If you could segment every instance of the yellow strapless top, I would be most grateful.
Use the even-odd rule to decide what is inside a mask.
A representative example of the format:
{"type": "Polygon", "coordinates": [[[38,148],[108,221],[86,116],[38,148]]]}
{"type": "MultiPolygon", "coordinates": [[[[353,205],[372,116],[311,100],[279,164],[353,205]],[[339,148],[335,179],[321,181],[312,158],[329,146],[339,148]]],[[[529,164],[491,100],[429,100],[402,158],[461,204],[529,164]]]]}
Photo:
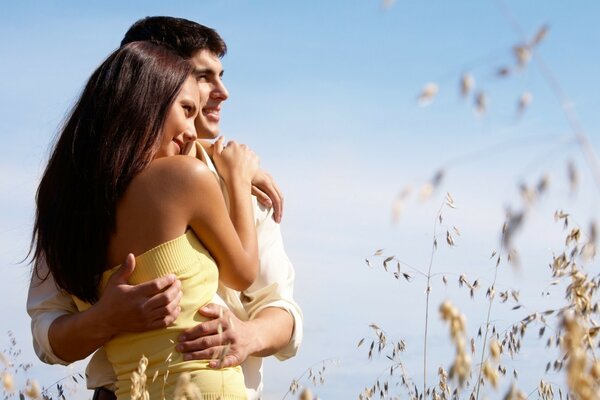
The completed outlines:
{"type": "MultiPolygon", "coordinates": [[[[182,355],[175,350],[177,338],[181,332],[206,320],[196,310],[211,301],[218,287],[218,270],[213,259],[193,232],[189,229],[184,235],[159,245],[136,257],[136,267],[128,282],[133,285],[141,283],[169,274],[175,274],[181,282],[183,295],[180,304],[181,312],[176,321],[166,328],[138,333],[124,333],[114,337],[104,347],[118,379],[116,393],[119,400],[130,399],[131,381],[131,373],[137,370],[142,354],[148,359],[146,388],[149,392],[151,400],[169,399],[173,398],[177,381],[182,373],[191,373],[191,382],[202,394],[202,400],[239,400],[246,399],[246,392],[243,375],[240,367],[219,369],[208,368],[208,361],[183,361],[182,355]]],[[[118,266],[102,274],[101,293],[108,281],[118,266]]],[[[82,311],[91,306],[74,297],[78,309],[82,311]]]]}

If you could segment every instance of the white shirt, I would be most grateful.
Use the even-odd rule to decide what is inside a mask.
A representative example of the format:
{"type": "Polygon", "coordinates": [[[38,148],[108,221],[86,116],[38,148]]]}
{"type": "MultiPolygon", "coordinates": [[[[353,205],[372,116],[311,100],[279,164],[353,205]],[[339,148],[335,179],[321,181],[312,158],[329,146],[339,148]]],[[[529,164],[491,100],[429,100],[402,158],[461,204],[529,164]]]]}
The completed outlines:
{"type": "MultiPolygon", "coordinates": [[[[302,340],[303,319],[301,309],[293,299],[294,269],[285,252],[279,225],[272,219],[272,209],[263,207],[253,196],[253,209],[257,235],[259,258],[259,273],[254,283],[245,291],[239,292],[219,284],[218,294],[212,301],[227,306],[240,320],[249,320],[255,317],[257,313],[268,307],[276,307],[288,311],[294,320],[294,327],[292,337],[289,343],[274,356],[282,361],[295,355],[302,340]]],[[[41,361],[51,364],[69,364],[53,353],[48,336],[48,330],[53,321],[60,316],[79,312],[70,295],[58,289],[51,275],[42,283],[34,272],[28,293],[27,310],[30,315],[34,349],[41,361]]],[[[116,377],[103,349],[99,348],[93,355],[86,370],[87,386],[91,389],[99,387],[114,387],[116,377]]],[[[242,364],[249,399],[258,399],[262,390],[262,358],[249,356],[242,364]]],[[[219,180],[227,202],[227,193],[214,165],[201,145],[197,144],[196,149],[199,158],[206,162],[209,168],[219,180]]]]}

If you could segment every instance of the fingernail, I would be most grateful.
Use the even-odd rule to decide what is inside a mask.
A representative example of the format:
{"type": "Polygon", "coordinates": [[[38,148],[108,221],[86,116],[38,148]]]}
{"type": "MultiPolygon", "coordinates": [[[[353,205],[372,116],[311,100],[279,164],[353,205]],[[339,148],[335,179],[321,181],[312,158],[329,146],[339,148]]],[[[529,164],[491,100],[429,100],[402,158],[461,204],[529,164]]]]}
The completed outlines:
{"type": "Polygon", "coordinates": [[[177,345],[176,348],[177,351],[180,352],[183,350],[183,346],[181,345],[177,345]]]}

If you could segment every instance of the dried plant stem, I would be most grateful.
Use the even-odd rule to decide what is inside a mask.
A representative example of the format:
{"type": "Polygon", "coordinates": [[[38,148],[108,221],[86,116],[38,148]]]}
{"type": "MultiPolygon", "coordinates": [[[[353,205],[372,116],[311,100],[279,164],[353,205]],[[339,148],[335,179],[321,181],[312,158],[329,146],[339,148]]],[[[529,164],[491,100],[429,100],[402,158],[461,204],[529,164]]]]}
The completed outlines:
{"type": "MultiPolygon", "coordinates": [[[[489,301],[487,314],[486,321],[486,327],[481,350],[481,356],[478,375],[476,386],[476,400],[478,400],[479,392],[480,388],[483,369],[484,359],[486,351],[487,339],[488,339],[490,322],[491,311],[495,294],[492,292],[489,297],[489,301]]],[[[492,284],[492,288],[494,288],[496,284],[498,270],[499,266],[499,262],[497,262],[495,267],[494,278],[492,284]]],[[[501,251],[498,256],[500,258],[501,251]]]]}
{"type": "Polygon", "coordinates": [[[594,348],[596,348],[595,347],[590,336],[591,335],[586,335],[586,337],[588,344],[590,352],[595,363],[596,362],[598,361],[594,348]]]}
{"type": "MultiPolygon", "coordinates": [[[[578,119],[573,103],[568,97],[562,88],[558,80],[547,66],[538,52],[532,49],[532,56],[539,69],[542,76],[558,100],[566,118],[581,149],[591,173],[595,180],[597,188],[600,190],[600,162],[588,137],[578,119]]],[[[502,13],[513,29],[522,40],[526,40],[526,36],[523,30],[510,11],[504,0],[495,0],[502,13]]]]}
{"type": "Polygon", "coordinates": [[[76,376],[78,376],[82,379],[84,379],[81,373],[73,373],[73,374],[65,376],[66,377],[61,378],[42,389],[41,396],[42,396],[59,383],[70,378],[72,379],[76,376]]]}
{"type": "Polygon", "coordinates": [[[430,295],[430,285],[432,276],[431,271],[433,263],[434,256],[437,246],[437,227],[439,219],[446,201],[444,201],[436,214],[433,230],[433,240],[432,245],[429,265],[427,274],[426,297],[425,322],[424,333],[424,343],[423,366],[423,397],[426,393],[427,383],[427,350],[428,328],[429,315],[430,295]]]}
{"type": "MultiPolygon", "coordinates": [[[[327,363],[333,363],[338,361],[338,359],[334,358],[327,358],[329,359],[324,359],[313,364],[304,370],[300,376],[296,379],[293,380],[297,382],[298,382],[310,371],[315,367],[318,365],[323,365],[327,363]]],[[[284,395],[281,400],[285,400],[288,395],[292,392],[292,391],[291,387],[284,395]]]]}

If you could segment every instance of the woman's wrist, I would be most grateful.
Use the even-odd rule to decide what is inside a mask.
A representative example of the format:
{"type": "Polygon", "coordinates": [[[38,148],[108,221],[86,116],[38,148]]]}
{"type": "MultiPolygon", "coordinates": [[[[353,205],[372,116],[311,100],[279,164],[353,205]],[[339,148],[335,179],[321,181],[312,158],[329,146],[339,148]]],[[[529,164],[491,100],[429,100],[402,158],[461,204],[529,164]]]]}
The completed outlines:
{"type": "Polygon", "coordinates": [[[234,191],[238,193],[246,193],[251,194],[252,184],[250,179],[241,176],[236,174],[233,174],[226,179],[224,179],[228,190],[231,192],[234,191]]]}

